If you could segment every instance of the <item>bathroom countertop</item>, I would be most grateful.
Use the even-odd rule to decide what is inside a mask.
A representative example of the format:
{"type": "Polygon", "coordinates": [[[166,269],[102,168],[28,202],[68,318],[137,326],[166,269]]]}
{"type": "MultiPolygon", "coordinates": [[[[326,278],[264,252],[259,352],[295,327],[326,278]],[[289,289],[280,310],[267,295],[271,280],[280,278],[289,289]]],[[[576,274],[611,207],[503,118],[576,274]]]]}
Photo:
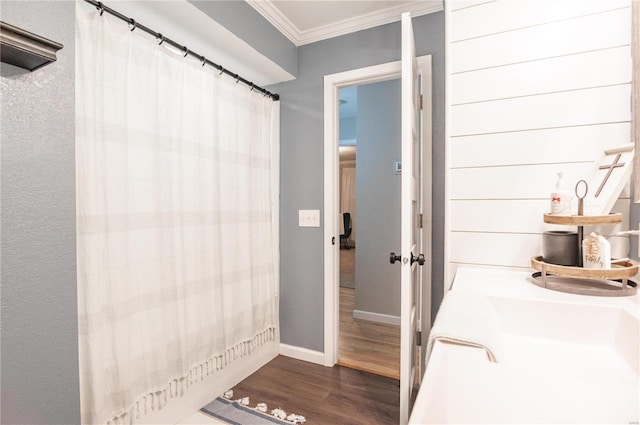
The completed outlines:
{"type": "MultiPolygon", "coordinates": [[[[530,272],[499,269],[463,267],[458,270],[452,289],[486,296],[499,321],[500,342],[504,348],[503,357],[496,362],[490,362],[484,349],[439,341],[435,342],[410,419],[409,424],[453,423],[638,423],[640,413],[640,296],[620,297],[597,297],[564,293],[541,288],[530,282],[530,272]]],[[[452,312],[470,317],[469,310],[452,312]]]]}
{"type": "Polygon", "coordinates": [[[505,297],[525,298],[558,302],[575,303],[607,306],[624,309],[636,318],[640,318],[640,294],[624,297],[603,297],[573,294],[550,290],[537,286],[530,281],[531,272],[517,271],[505,269],[498,269],[471,267],[460,267],[457,272],[453,283],[452,290],[461,290],[505,297]]]}

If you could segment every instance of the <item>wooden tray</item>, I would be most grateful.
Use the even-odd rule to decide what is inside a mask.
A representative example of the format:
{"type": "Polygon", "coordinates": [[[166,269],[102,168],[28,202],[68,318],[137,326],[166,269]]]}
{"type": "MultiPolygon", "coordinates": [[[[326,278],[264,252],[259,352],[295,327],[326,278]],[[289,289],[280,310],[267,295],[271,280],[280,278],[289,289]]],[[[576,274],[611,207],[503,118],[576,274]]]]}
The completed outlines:
{"type": "Polygon", "coordinates": [[[637,274],[639,268],[637,264],[634,264],[629,261],[625,261],[621,263],[614,264],[611,269],[586,269],[581,267],[565,266],[552,264],[544,262],[541,256],[536,256],[531,258],[531,267],[534,269],[543,273],[566,277],[590,279],[597,279],[606,280],[631,278],[637,274]]]}
{"type": "Polygon", "coordinates": [[[621,213],[615,213],[599,216],[583,216],[574,215],[570,216],[554,215],[546,213],[544,216],[544,222],[549,224],[566,225],[589,226],[603,224],[614,224],[621,223],[623,218],[621,213]]]}

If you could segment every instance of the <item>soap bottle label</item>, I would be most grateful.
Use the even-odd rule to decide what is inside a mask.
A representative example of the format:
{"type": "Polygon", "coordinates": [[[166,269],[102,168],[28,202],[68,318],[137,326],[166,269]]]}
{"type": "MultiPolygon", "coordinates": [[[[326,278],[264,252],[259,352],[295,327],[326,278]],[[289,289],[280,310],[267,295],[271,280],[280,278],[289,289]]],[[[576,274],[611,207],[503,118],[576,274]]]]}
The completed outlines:
{"type": "Polygon", "coordinates": [[[565,210],[565,203],[566,205],[565,194],[555,192],[551,194],[551,206],[550,210],[551,214],[562,214],[565,210]]]}

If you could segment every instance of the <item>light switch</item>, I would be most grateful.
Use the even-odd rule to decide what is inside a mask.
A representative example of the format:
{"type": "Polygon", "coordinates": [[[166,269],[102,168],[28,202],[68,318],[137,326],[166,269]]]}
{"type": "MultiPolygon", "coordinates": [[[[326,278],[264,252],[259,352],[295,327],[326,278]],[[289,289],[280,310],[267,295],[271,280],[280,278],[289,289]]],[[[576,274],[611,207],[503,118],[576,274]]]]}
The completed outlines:
{"type": "Polygon", "coordinates": [[[299,227],[320,227],[320,210],[299,210],[299,227]]]}

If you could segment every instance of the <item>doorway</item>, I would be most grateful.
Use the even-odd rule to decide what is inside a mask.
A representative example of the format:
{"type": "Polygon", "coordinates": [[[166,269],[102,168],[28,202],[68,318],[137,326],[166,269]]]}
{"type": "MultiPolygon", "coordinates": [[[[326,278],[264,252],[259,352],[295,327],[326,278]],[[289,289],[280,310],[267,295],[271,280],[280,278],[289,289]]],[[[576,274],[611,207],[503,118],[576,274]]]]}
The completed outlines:
{"type": "Polygon", "coordinates": [[[400,379],[400,268],[391,266],[387,261],[377,261],[388,257],[389,246],[400,246],[400,193],[401,175],[396,166],[401,155],[400,79],[395,79],[341,88],[339,92],[339,150],[340,165],[339,178],[339,218],[340,232],[339,267],[340,271],[339,290],[340,311],[338,364],[395,379],[400,379]]]}
{"type": "MultiPolygon", "coordinates": [[[[339,352],[340,299],[339,274],[340,259],[339,240],[340,231],[339,220],[339,196],[340,170],[338,150],[339,130],[339,92],[341,88],[398,79],[401,73],[400,62],[393,62],[325,76],[324,81],[324,136],[325,140],[324,147],[325,178],[324,185],[324,233],[326,242],[324,246],[325,274],[324,297],[324,365],[329,366],[335,365],[340,357],[339,352]]],[[[386,264],[393,269],[392,265],[388,264],[390,251],[398,248],[386,247],[386,253],[376,257],[375,261],[386,264]]],[[[425,147],[430,155],[431,149],[431,130],[429,121],[429,126],[424,133],[429,135],[425,147]]],[[[356,254],[361,243],[362,233],[359,228],[357,232],[356,254]]],[[[430,179],[431,163],[429,159],[425,164],[425,170],[430,179]]],[[[430,273],[427,272],[425,286],[430,289],[430,273]]],[[[428,209],[426,219],[430,223],[430,209],[428,209]]],[[[424,296],[430,298],[430,291],[425,291],[424,296]]],[[[397,158],[392,157],[392,169],[397,158]]],[[[430,259],[430,250],[424,254],[430,259]]],[[[428,241],[431,238],[429,226],[428,241]]],[[[430,187],[430,180],[426,187],[430,187]]],[[[400,164],[395,164],[399,168],[400,164]]]]}

